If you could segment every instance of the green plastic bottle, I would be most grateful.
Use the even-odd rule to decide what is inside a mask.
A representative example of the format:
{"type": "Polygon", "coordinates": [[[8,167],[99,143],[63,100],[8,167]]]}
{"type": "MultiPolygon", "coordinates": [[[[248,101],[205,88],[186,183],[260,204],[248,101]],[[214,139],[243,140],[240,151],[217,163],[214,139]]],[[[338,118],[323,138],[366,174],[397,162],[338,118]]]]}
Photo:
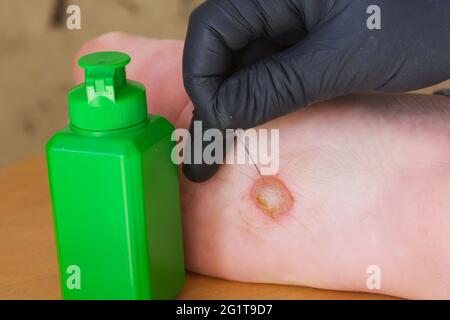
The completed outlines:
{"type": "Polygon", "coordinates": [[[82,57],[78,62],[85,70],[85,82],[71,90],[68,100],[69,104],[70,125],[56,134],[47,144],[47,157],[57,242],[63,299],[173,299],[183,285],[185,278],[180,207],[178,172],[177,167],[171,160],[171,153],[174,143],[171,138],[174,128],[164,117],[147,114],[145,86],[126,78],[125,67],[130,61],[130,56],[117,52],[99,52],[82,57]]]}

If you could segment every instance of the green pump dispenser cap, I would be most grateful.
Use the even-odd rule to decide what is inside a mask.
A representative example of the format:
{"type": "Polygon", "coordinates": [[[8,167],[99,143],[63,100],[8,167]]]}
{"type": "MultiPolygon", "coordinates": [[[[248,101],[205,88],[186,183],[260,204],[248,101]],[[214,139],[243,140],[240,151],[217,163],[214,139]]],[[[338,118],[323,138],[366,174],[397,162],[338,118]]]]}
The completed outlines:
{"type": "Polygon", "coordinates": [[[97,52],[81,57],[78,62],[81,67],[85,69],[85,82],[71,90],[68,97],[70,122],[74,126],[83,130],[98,131],[105,131],[122,129],[130,127],[145,121],[148,117],[147,112],[146,90],[143,85],[135,81],[127,80],[126,75],[125,66],[132,60],[128,55],[120,52],[97,52]]]}

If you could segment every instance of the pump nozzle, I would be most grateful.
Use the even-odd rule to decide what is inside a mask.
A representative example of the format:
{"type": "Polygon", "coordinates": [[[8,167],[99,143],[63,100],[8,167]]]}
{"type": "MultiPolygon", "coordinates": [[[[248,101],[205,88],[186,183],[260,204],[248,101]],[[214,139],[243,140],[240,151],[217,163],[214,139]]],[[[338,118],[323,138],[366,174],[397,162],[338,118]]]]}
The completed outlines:
{"type": "Polygon", "coordinates": [[[79,65],[85,69],[85,80],[87,96],[89,102],[101,96],[105,97],[114,102],[116,99],[116,93],[122,86],[126,85],[126,76],[125,67],[130,61],[130,57],[124,53],[116,52],[100,52],[87,55],[83,57],[79,60],[79,65]]]}
{"type": "Polygon", "coordinates": [[[125,67],[131,60],[130,56],[124,53],[118,52],[97,52],[80,57],[79,64],[85,71],[85,82],[70,91],[69,96],[69,112],[72,125],[80,129],[100,131],[123,129],[141,123],[147,119],[147,107],[145,87],[137,82],[127,79],[125,67]]]}

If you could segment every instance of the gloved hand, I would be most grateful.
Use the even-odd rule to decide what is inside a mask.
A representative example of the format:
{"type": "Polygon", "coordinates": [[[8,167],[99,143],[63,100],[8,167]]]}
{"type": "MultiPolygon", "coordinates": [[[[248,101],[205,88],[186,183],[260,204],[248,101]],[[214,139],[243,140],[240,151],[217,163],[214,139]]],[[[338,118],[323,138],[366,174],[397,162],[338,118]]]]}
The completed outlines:
{"type": "MultiPolygon", "coordinates": [[[[413,90],[435,84],[450,78],[450,0],[210,0],[201,5],[191,15],[185,46],[183,66],[185,87],[195,107],[195,118],[203,121],[203,127],[225,129],[250,128],[314,103],[353,92],[371,90],[396,92],[413,90]],[[380,7],[380,20],[378,20],[372,5],[380,7]]],[[[184,165],[185,175],[190,179],[198,182],[207,180],[218,170],[218,165],[184,165]]]]}

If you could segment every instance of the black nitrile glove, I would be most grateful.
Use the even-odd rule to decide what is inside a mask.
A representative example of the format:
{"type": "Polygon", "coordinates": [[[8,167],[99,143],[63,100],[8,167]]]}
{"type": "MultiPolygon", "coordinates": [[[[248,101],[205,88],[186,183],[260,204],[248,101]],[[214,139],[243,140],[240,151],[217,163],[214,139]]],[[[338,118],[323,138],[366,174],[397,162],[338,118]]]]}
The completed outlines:
{"type": "MultiPolygon", "coordinates": [[[[371,90],[384,91],[408,91],[432,85],[450,78],[450,0],[209,0],[199,7],[191,15],[185,47],[183,67],[185,87],[195,107],[196,117],[202,120],[205,128],[233,129],[254,127],[313,103],[354,92],[371,90]],[[374,4],[381,9],[381,29],[376,29],[378,20],[372,18],[374,11],[368,10],[374,4]]],[[[184,172],[189,179],[199,182],[209,179],[218,169],[218,165],[184,165],[184,172]]]]}

